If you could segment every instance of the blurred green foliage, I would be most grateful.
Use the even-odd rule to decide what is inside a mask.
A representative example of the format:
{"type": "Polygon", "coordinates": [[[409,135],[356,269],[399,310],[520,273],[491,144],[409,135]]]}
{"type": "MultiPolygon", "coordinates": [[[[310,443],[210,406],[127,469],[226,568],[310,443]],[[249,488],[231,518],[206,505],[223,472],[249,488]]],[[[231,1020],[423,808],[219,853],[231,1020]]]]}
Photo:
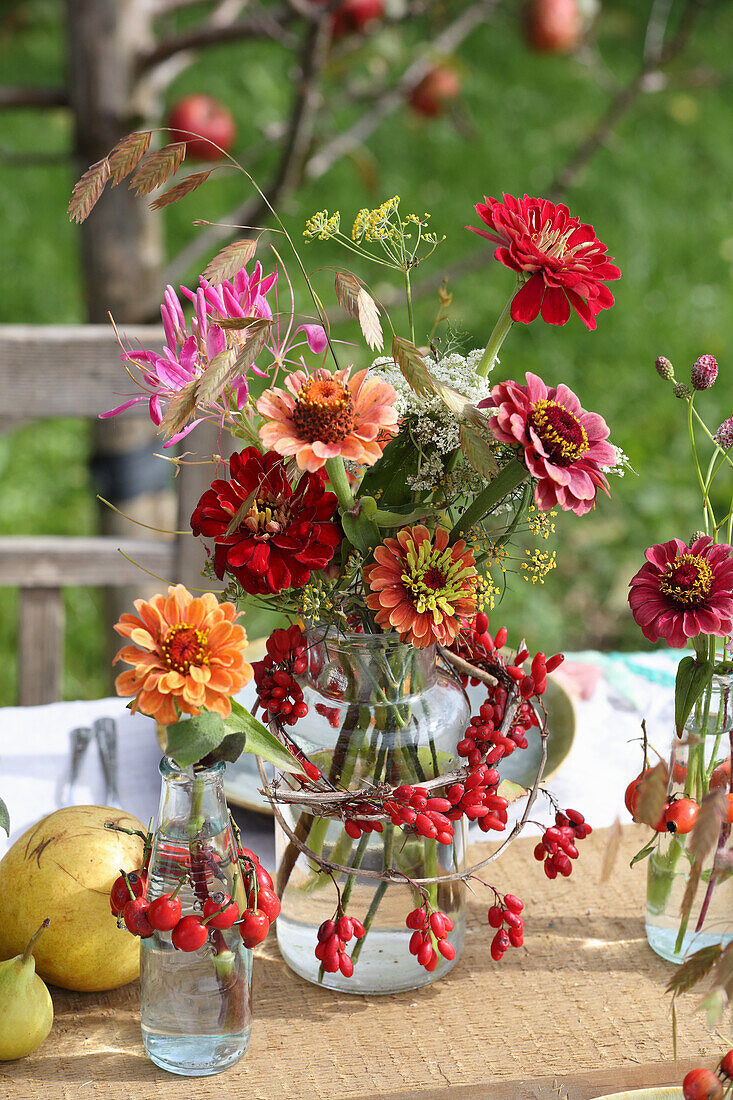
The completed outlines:
{"type": "MultiPolygon", "coordinates": [[[[648,543],[688,534],[700,524],[696,486],[688,454],[684,409],[653,371],[653,358],[666,353],[682,378],[699,353],[714,353],[721,363],[720,381],[699,405],[713,427],[733,412],[731,301],[733,257],[730,181],[733,177],[729,71],[733,5],[713,2],[668,79],[646,92],[594,156],[566,197],[573,213],[592,223],[623,271],[613,311],[601,314],[597,331],[590,334],[574,315],[565,328],[515,326],[504,348],[500,372],[516,377],[529,370],[576,389],[586,407],[603,413],[637,473],[616,482],[590,518],[557,517],[558,568],[540,587],[511,574],[501,618],[537,648],[640,648],[644,642],[626,609],[626,587],[648,543]]],[[[455,112],[433,122],[417,118],[406,108],[395,112],[360,149],[281,204],[281,214],[298,241],[305,217],[323,206],[342,210],[347,225],[360,206],[373,206],[396,192],[405,210],[432,211],[434,230],[448,237],[417,281],[484,247],[462,227],[475,219],[472,207],[484,194],[542,192],[598,120],[613,92],[639,65],[651,0],[604,0],[591,45],[573,57],[539,57],[528,52],[517,29],[517,4],[505,3],[492,23],[478,29],[459,51],[464,95],[455,112]]],[[[0,271],[0,322],[55,323],[83,320],[76,231],[64,214],[75,171],[69,159],[39,164],[3,164],[0,185],[4,257],[0,271]]],[[[89,424],[38,422],[0,438],[0,533],[82,534],[95,531],[96,509],[87,469],[89,424]]],[[[262,184],[269,179],[275,153],[262,131],[285,118],[292,93],[292,58],[275,44],[239,43],[206,51],[170,88],[168,102],[196,89],[226,102],[238,121],[238,153],[262,184]]],[[[27,0],[10,6],[0,22],[0,67],[6,84],[51,84],[65,79],[61,5],[51,0],[27,0]]],[[[109,687],[102,656],[105,631],[97,592],[69,592],[65,694],[69,697],[102,695],[109,687]]],[[[512,287],[511,274],[490,262],[454,284],[453,323],[470,347],[483,344],[512,287]]],[[[71,146],[71,126],[67,111],[0,112],[0,151],[63,155],[71,146]]],[[[165,214],[170,255],[194,235],[193,218],[220,219],[248,194],[243,176],[222,176],[165,214]]],[[[348,60],[348,78],[369,87],[400,71],[408,49],[418,41],[421,23],[383,31],[348,60]]],[[[0,590],[0,703],[11,703],[15,692],[16,594],[0,590]]],[[[334,62],[326,83],[330,95],[318,139],[326,139],[352,123],[360,108],[339,96],[347,68],[334,62]]],[[[349,256],[318,242],[300,249],[325,302],[333,304],[328,264],[349,265],[349,256]]],[[[432,296],[417,303],[418,341],[428,333],[438,303],[432,296]]],[[[53,397],[38,377],[38,416],[53,397]]],[[[362,348],[353,349],[356,362],[368,362],[362,348]]],[[[352,326],[338,334],[357,340],[352,326]]]]}

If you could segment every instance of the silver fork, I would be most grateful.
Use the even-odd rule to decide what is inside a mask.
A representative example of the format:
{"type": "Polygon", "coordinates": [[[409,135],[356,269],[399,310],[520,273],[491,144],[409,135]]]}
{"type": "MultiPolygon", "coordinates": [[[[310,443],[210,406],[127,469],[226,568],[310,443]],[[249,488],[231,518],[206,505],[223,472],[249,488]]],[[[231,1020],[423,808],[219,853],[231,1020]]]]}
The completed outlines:
{"type": "Polygon", "coordinates": [[[98,746],[101,765],[105,783],[104,801],[107,806],[119,806],[120,800],[117,785],[118,760],[117,751],[117,729],[115,720],[109,717],[103,717],[95,720],[93,724],[94,735],[98,746]]]}
{"type": "Polygon", "coordinates": [[[92,730],[87,727],[80,727],[72,730],[70,734],[71,746],[71,754],[69,774],[62,788],[60,799],[60,805],[65,806],[73,805],[74,788],[80,772],[82,761],[92,736],[92,730]]]}

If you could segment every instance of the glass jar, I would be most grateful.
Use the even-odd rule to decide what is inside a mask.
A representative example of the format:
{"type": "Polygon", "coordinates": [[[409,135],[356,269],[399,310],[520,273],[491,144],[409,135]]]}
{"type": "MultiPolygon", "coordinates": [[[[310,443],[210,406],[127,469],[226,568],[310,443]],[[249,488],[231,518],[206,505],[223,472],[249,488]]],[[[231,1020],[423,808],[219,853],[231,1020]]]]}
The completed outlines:
{"type": "MultiPolygon", "coordinates": [[[[467,726],[470,708],[462,687],[450,674],[437,667],[435,646],[420,650],[399,641],[397,635],[330,634],[315,627],[308,635],[308,669],[300,680],[309,712],[295,727],[299,746],[334,784],[354,790],[363,783],[418,784],[461,765],[455,748],[467,726]]],[[[388,882],[358,874],[358,870],[396,869],[414,879],[442,877],[465,868],[465,826],[456,821],[454,842],[447,846],[384,823],[382,832],[366,833],[358,841],[349,836],[341,821],[315,817],[296,807],[280,807],[291,829],[309,848],[334,863],[353,868],[355,873],[336,875],[344,911],[364,923],[366,936],[347,945],[354,967],[352,977],[323,972],[314,954],[317,928],[335,914],[337,900],[331,876],[319,872],[276,823],[277,887],[283,907],[276,926],[279,948],[288,966],[305,979],[339,991],[364,994],[389,993],[417,988],[444,976],[456,963],[440,956],[437,968],[428,973],[408,950],[412,932],[404,924],[408,912],[417,906],[418,898],[408,882],[388,882]]],[[[465,886],[453,880],[426,886],[432,906],[449,915],[455,927],[448,937],[459,957],[465,938],[465,886]]]]}
{"type": "MultiPolygon", "coordinates": [[[[143,1041],[147,1054],[155,1064],[171,1072],[195,1077],[217,1073],[236,1063],[247,1051],[251,1027],[251,988],[252,954],[244,945],[237,926],[224,930],[210,928],[207,940],[199,950],[187,953],[174,948],[170,932],[159,932],[141,941],[141,1024],[143,1041]]],[[[233,895],[243,909],[244,894],[240,878],[234,881],[239,867],[223,789],[224,763],[190,773],[181,770],[166,757],[161,762],[162,790],[149,867],[148,900],[174,892],[183,878],[179,892],[184,914],[201,915],[206,899],[219,892],[233,895]]]]}
{"type": "MultiPolygon", "coordinates": [[[[733,940],[733,876],[731,872],[731,828],[725,812],[716,841],[704,857],[698,882],[694,886],[691,908],[684,904],[694,858],[689,850],[691,834],[660,832],[659,843],[648,860],[646,930],[649,944],[658,955],[677,964],[689,953],[714,944],[726,945],[733,940]]],[[[731,792],[731,754],[733,750],[733,672],[729,666],[718,663],[711,681],[694,708],[686,725],[684,738],[676,742],[672,749],[668,795],[672,798],[692,798],[699,806],[711,790],[720,789],[723,795],[731,792]]]]}

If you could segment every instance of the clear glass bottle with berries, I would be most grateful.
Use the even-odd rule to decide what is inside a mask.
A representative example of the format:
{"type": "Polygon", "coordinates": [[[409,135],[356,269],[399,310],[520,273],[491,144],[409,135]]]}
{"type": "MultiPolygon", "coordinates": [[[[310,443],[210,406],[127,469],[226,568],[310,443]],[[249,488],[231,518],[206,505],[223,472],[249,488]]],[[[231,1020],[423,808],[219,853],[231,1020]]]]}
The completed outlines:
{"type": "Polygon", "coordinates": [[[162,789],[148,872],[147,921],[141,944],[141,1024],[144,1047],[153,1062],[171,1072],[195,1077],[217,1073],[236,1063],[247,1050],[251,1028],[251,991],[252,952],[244,944],[238,919],[245,903],[245,888],[223,790],[224,763],[182,770],[166,757],[161,762],[162,789]]]}
{"type": "Polygon", "coordinates": [[[648,859],[646,929],[648,942],[655,952],[670,962],[681,963],[689,952],[717,944],[726,946],[733,941],[733,878],[731,874],[733,807],[733,781],[731,777],[731,755],[733,751],[733,664],[727,654],[718,654],[713,677],[694,707],[681,738],[675,738],[668,773],[667,800],[657,824],[648,859]]]}
{"type": "Polygon", "coordinates": [[[290,830],[312,850],[333,864],[355,869],[353,874],[321,874],[276,823],[278,870],[276,890],[281,896],[282,912],[277,924],[278,945],[287,964],[306,980],[351,993],[388,993],[416,988],[442,977],[454,966],[465,938],[465,886],[450,875],[464,870],[465,820],[449,822],[432,805],[450,809],[446,799],[434,799],[420,785],[460,765],[457,746],[467,727],[470,707],[459,679],[438,664],[434,645],[421,650],[400,642],[396,635],[334,634],[315,628],[308,635],[307,654],[294,663],[303,696],[294,703],[304,713],[297,723],[297,745],[334,788],[355,790],[365,783],[403,787],[405,813],[426,832],[404,831],[388,820],[369,823],[370,807],[364,806],[364,816],[344,820],[312,816],[295,807],[280,807],[290,830]],[[427,942],[421,957],[410,949],[424,925],[427,942]],[[340,940],[349,950],[331,951],[328,942],[340,940]],[[378,877],[386,868],[396,872],[392,882],[378,877]],[[416,886],[422,880],[439,880],[416,886]]]}

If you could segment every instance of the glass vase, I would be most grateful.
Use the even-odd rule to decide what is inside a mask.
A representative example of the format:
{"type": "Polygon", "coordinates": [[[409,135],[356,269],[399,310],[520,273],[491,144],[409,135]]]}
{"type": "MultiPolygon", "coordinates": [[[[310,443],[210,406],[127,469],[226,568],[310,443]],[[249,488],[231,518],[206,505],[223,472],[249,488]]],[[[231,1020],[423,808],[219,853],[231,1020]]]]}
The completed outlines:
{"type": "MultiPolygon", "coordinates": [[[[722,819],[716,841],[704,857],[698,882],[690,881],[693,856],[690,850],[691,833],[663,833],[648,862],[646,928],[648,942],[655,952],[668,961],[679,963],[689,953],[714,944],[726,945],[733,940],[733,872],[730,825],[725,815],[722,819]]],[[[685,728],[685,735],[672,748],[668,795],[673,798],[692,798],[700,805],[711,790],[720,789],[722,795],[731,792],[731,754],[733,747],[733,671],[730,664],[717,663],[713,678],[693,710],[685,728]]]]}
{"type": "MultiPolygon", "coordinates": [[[[407,882],[388,882],[358,874],[360,870],[396,869],[413,879],[443,877],[464,868],[465,839],[464,822],[457,822],[453,843],[445,845],[384,823],[382,832],[369,832],[357,840],[348,835],[341,821],[310,816],[299,807],[280,807],[291,829],[309,848],[334,863],[354,869],[354,873],[336,875],[344,911],[364,923],[366,936],[347,945],[354,967],[352,976],[324,972],[314,954],[318,926],[334,916],[337,898],[332,879],[304,856],[276,822],[277,887],[283,907],[276,926],[279,948],[287,964],[303,978],[343,992],[366,994],[389,993],[418,988],[447,974],[459,956],[465,938],[465,886],[456,880],[426,886],[432,906],[449,915],[455,927],[448,937],[457,953],[451,962],[440,956],[437,968],[428,973],[407,949],[412,933],[405,925],[406,914],[417,906],[417,895],[407,882]]],[[[314,628],[308,635],[308,669],[300,679],[309,713],[294,728],[298,744],[332,782],[342,788],[357,789],[363,782],[418,785],[461,764],[455,749],[469,719],[469,703],[458,681],[437,666],[435,647],[418,650],[399,641],[396,635],[331,635],[314,628]]]]}
{"type": "MultiPolygon", "coordinates": [[[[141,941],[141,1030],[146,1052],[154,1063],[170,1072],[191,1076],[216,1074],[236,1063],[246,1053],[251,1029],[251,988],[252,954],[243,944],[237,925],[225,930],[210,928],[207,940],[198,951],[188,952],[175,949],[169,932],[159,932],[141,941]]],[[[186,773],[165,757],[160,764],[162,788],[149,868],[148,900],[174,892],[183,879],[179,894],[183,915],[201,915],[206,899],[219,892],[235,896],[242,910],[244,897],[236,855],[223,788],[224,763],[186,773]]]]}

